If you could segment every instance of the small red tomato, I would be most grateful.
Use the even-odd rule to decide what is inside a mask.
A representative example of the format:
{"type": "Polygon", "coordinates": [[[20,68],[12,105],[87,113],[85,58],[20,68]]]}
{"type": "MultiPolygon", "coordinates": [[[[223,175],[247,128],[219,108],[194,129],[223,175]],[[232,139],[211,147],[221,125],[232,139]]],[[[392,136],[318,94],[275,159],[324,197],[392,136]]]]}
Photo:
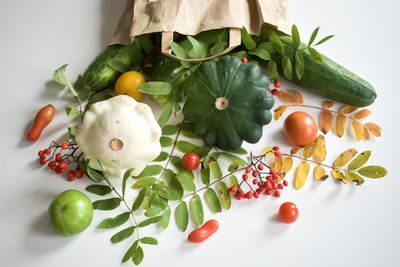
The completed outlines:
{"type": "Polygon", "coordinates": [[[304,147],[314,142],[317,136],[318,131],[318,127],[315,121],[312,116],[304,112],[298,111],[292,113],[285,119],[283,127],[284,132],[289,142],[296,146],[300,147],[304,147]]]}
{"type": "Polygon", "coordinates": [[[280,206],[278,215],[282,222],[289,224],[294,222],[297,220],[298,216],[298,209],[294,203],[290,202],[285,202],[280,206]]]}
{"type": "Polygon", "coordinates": [[[185,169],[190,171],[194,170],[198,168],[200,164],[200,158],[198,154],[194,152],[188,152],[183,156],[182,160],[182,164],[185,169]]]}
{"type": "Polygon", "coordinates": [[[197,229],[191,232],[188,237],[188,240],[193,243],[200,243],[204,241],[208,238],[218,230],[219,225],[218,221],[214,220],[208,220],[204,225],[197,229]]]}

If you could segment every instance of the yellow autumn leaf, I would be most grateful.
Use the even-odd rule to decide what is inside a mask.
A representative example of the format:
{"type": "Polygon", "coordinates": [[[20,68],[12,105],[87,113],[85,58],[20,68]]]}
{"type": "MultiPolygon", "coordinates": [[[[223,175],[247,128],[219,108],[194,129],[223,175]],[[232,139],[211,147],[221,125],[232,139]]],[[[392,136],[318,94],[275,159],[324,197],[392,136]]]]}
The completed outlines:
{"type": "Polygon", "coordinates": [[[333,115],[331,111],[327,110],[323,110],[320,114],[319,119],[319,126],[321,131],[325,134],[331,129],[332,125],[332,121],[333,115]]]}
{"type": "Polygon", "coordinates": [[[303,104],[304,102],[303,98],[300,92],[296,90],[288,90],[288,92],[293,98],[296,104],[303,104]]]}
{"type": "Polygon", "coordinates": [[[294,179],[294,188],[296,189],[300,189],[305,183],[307,177],[309,173],[310,166],[306,161],[302,161],[297,167],[294,179]]]}
{"type": "Polygon", "coordinates": [[[290,154],[292,155],[297,154],[297,153],[300,149],[300,147],[294,147],[290,150],[290,154]]]}
{"type": "Polygon", "coordinates": [[[314,152],[316,144],[315,142],[307,146],[303,149],[303,156],[304,158],[308,158],[312,156],[314,152]]]}
{"type": "Polygon", "coordinates": [[[369,129],[364,126],[363,128],[363,132],[362,136],[363,134],[363,139],[367,141],[370,140],[370,135],[368,130],[369,129]]]}
{"type": "Polygon", "coordinates": [[[329,100],[327,100],[322,103],[323,108],[328,109],[332,108],[334,106],[334,102],[329,100]]]}
{"type": "Polygon", "coordinates": [[[262,151],[262,154],[266,154],[271,152],[272,151],[272,147],[270,146],[266,146],[268,147],[264,147],[261,151],[262,151]]]}
{"type": "Polygon", "coordinates": [[[313,156],[314,160],[320,163],[325,160],[326,156],[326,150],[325,139],[323,135],[319,135],[316,140],[316,143],[314,152],[313,156]]]}
{"type": "Polygon", "coordinates": [[[357,141],[361,141],[363,138],[363,127],[361,123],[357,121],[353,120],[352,123],[352,127],[354,131],[354,135],[355,135],[357,141]]]}
{"type": "Polygon", "coordinates": [[[374,123],[365,123],[364,126],[365,127],[369,130],[369,132],[373,134],[375,137],[379,137],[381,136],[381,132],[382,130],[380,126],[374,123]]]}
{"type": "Polygon", "coordinates": [[[356,149],[352,148],[350,148],[342,153],[337,157],[333,163],[333,166],[336,167],[341,167],[345,165],[358,153],[356,149]]]}
{"type": "Polygon", "coordinates": [[[346,118],[344,114],[343,113],[339,113],[336,118],[335,130],[336,134],[338,137],[342,137],[345,131],[346,118]]]}
{"type": "Polygon", "coordinates": [[[274,158],[270,167],[274,172],[279,173],[281,171],[282,167],[282,158],[280,157],[274,157],[274,158]]]}
{"type": "Polygon", "coordinates": [[[342,171],[335,169],[334,168],[331,172],[331,175],[334,179],[339,180],[344,183],[346,184],[351,183],[351,181],[342,171]]]}
{"type": "Polygon", "coordinates": [[[274,120],[278,120],[283,114],[287,109],[287,106],[285,105],[281,105],[283,106],[279,106],[276,110],[275,108],[274,115],[274,120]]]}
{"type": "Polygon", "coordinates": [[[285,175],[290,171],[293,165],[293,161],[292,157],[287,157],[283,160],[282,165],[282,169],[285,175]]]}
{"type": "Polygon", "coordinates": [[[314,180],[321,180],[325,178],[326,176],[326,172],[324,168],[320,165],[316,165],[314,169],[313,174],[314,180]]]}
{"type": "Polygon", "coordinates": [[[344,114],[348,114],[353,112],[359,108],[354,106],[349,105],[345,105],[338,111],[344,114]]]}
{"type": "Polygon", "coordinates": [[[362,109],[362,110],[357,112],[353,117],[353,118],[358,120],[361,119],[362,119],[368,116],[372,113],[369,109],[362,109]]]}

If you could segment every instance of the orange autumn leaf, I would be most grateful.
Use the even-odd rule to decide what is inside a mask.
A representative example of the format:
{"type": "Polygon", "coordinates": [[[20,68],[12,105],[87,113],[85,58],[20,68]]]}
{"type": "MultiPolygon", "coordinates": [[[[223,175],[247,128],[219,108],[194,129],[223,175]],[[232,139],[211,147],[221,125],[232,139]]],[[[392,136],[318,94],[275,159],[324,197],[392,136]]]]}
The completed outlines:
{"type": "Polygon", "coordinates": [[[290,154],[292,155],[297,154],[297,153],[300,149],[300,147],[294,147],[290,150],[290,154]]]}
{"type": "Polygon", "coordinates": [[[364,127],[368,129],[370,133],[372,133],[375,137],[379,137],[381,136],[381,132],[382,130],[380,126],[374,123],[366,123],[365,122],[364,127]]]}
{"type": "Polygon", "coordinates": [[[352,125],[356,139],[357,141],[361,141],[363,138],[363,127],[361,123],[357,121],[352,120],[352,125]]]}
{"type": "Polygon", "coordinates": [[[364,126],[363,127],[363,132],[362,136],[363,134],[363,139],[367,141],[370,140],[370,135],[368,130],[369,129],[364,126]]]}
{"type": "Polygon", "coordinates": [[[286,102],[292,104],[296,103],[296,99],[293,96],[286,92],[282,90],[280,90],[278,96],[278,97],[281,101],[286,102]]]}
{"type": "Polygon", "coordinates": [[[334,102],[329,100],[327,100],[322,103],[323,108],[328,109],[332,108],[334,106],[334,102]]]}
{"type": "Polygon", "coordinates": [[[351,113],[358,109],[359,108],[349,105],[344,105],[339,111],[340,113],[347,114],[351,113]]]}
{"type": "Polygon", "coordinates": [[[287,109],[287,106],[285,105],[281,105],[283,106],[279,106],[276,110],[275,108],[274,115],[274,120],[278,120],[283,114],[287,109]]]}
{"type": "Polygon", "coordinates": [[[358,120],[361,119],[362,119],[368,116],[372,113],[369,109],[362,109],[362,110],[357,112],[353,117],[353,118],[358,120]]]}
{"type": "Polygon", "coordinates": [[[304,102],[304,100],[300,92],[296,90],[288,90],[288,92],[293,98],[296,104],[303,104],[304,102]]]}
{"type": "Polygon", "coordinates": [[[332,126],[332,122],[333,116],[332,112],[328,110],[324,110],[320,113],[319,120],[319,126],[321,131],[325,134],[330,130],[332,126]]]}
{"type": "Polygon", "coordinates": [[[281,171],[282,167],[282,158],[280,157],[274,157],[274,158],[270,167],[274,172],[279,173],[281,171]]]}
{"type": "Polygon", "coordinates": [[[314,160],[320,163],[325,160],[326,156],[326,150],[325,139],[323,135],[320,135],[317,137],[316,144],[313,156],[314,160]]]}
{"type": "Polygon", "coordinates": [[[339,113],[336,118],[335,129],[336,134],[338,137],[342,137],[344,135],[346,122],[346,118],[344,114],[343,113],[339,113]]]}

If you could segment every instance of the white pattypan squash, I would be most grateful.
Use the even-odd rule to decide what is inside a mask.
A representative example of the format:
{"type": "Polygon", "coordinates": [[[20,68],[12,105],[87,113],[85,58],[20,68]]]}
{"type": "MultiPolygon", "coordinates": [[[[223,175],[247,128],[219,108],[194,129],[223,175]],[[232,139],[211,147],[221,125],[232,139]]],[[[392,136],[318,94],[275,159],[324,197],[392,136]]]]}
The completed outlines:
{"type": "Polygon", "coordinates": [[[113,176],[121,177],[126,170],[130,168],[134,168],[132,175],[136,176],[161,153],[160,137],[162,132],[149,106],[138,102],[126,95],[119,95],[104,101],[98,102],[92,105],[89,110],[85,113],[82,124],[76,137],[76,141],[86,160],[90,160],[90,167],[99,170],[103,170],[97,160],[99,160],[106,173],[113,176]]]}

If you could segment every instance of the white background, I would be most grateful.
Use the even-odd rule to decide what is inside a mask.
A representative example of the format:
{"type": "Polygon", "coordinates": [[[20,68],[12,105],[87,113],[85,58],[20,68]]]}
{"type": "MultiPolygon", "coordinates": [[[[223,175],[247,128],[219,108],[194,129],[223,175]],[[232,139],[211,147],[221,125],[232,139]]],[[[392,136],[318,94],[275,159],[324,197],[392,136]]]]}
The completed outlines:
{"type": "MultiPolygon", "coordinates": [[[[361,187],[340,185],[329,180],[323,183],[313,183],[310,178],[303,189],[298,191],[288,188],[278,200],[271,199],[234,203],[230,211],[214,216],[207,214],[207,218],[216,217],[220,223],[220,230],[204,244],[196,245],[185,243],[186,235],[179,232],[174,223],[164,232],[151,228],[149,233],[155,233],[161,245],[155,247],[146,247],[143,266],[244,266],[392,266],[400,266],[400,207],[398,156],[400,149],[398,138],[399,126],[399,50],[400,2],[393,0],[372,1],[340,0],[335,1],[299,0],[290,2],[290,19],[297,24],[306,40],[314,27],[320,25],[322,34],[336,34],[335,38],[319,49],[323,52],[367,79],[377,88],[378,99],[370,108],[375,112],[369,119],[380,124],[384,130],[382,139],[355,144],[349,136],[340,139],[332,134],[327,135],[329,162],[347,148],[354,147],[359,150],[372,149],[371,163],[386,165],[390,175],[380,180],[369,180],[361,187]],[[299,221],[291,225],[285,225],[276,221],[274,216],[283,201],[294,201],[300,209],[299,221]]],[[[35,0],[2,0],[0,5],[0,86],[2,101],[0,108],[1,131],[0,176],[0,224],[1,234],[0,251],[2,266],[118,266],[130,242],[111,245],[108,240],[114,231],[100,232],[94,229],[99,220],[117,213],[96,211],[93,223],[84,233],[72,238],[62,238],[52,234],[47,225],[46,210],[51,200],[62,191],[71,188],[84,190],[87,181],[70,182],[38,167],[35,154],[53,139],[61,138],[69,121],[62,111],[66,101],[60,99],[61,93],[49,81],[54,69],[66,63],[70,64],[68,74],[71,78],[82,72],[110,39],[125,5],[124,0],[35,0]],[[24,140],[26,129],[39,107],[52,102],[58,109],[56,118],[38,143],[30,144],[24,140]]],[[[256,151],[268,144],[278,144],[287,150],[281,135],[281,120],[266,127],[264,137],[252,150],[256,151]]],[[[319,105],[323,99],[304,92],[306,103],[319,105]]]]}

